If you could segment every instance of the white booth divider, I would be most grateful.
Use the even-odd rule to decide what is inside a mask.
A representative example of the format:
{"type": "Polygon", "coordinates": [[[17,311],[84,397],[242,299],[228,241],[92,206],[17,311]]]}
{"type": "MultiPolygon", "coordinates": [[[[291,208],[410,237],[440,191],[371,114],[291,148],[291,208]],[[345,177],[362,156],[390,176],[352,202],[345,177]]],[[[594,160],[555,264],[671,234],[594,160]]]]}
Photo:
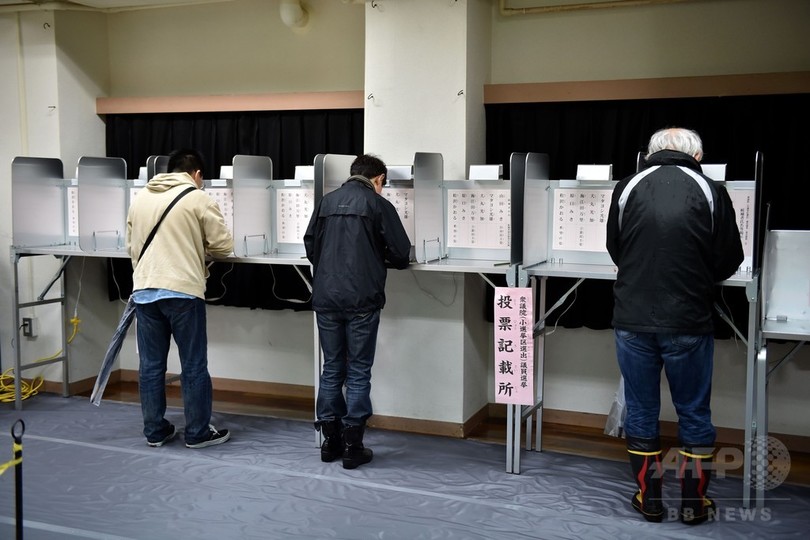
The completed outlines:
{"type": "Polygon", "coordinates": [[[443,156],[438,153],[427,153],[417,152],[414,157],[413,172],[416,220],[414,231],[415,235],[414,243],[416,260],[421,263],[439,260],[446,257],[445,218],[442,204],[441,187],[443,180],[443,156]]]}
{"type": "Polygon", "coordinates": [[[97,157],[81,157],[77,166],[79,227],[79,245],[82,250],[89,253],[100,252],[119,252],[125,250],[126,220],[128,206],[129,186],[126,171],[126,162],[121,158],[97,157]]]}
{"type": "Polygon", "coordinates": [[[63,165],[60,159],[52,158],[26,157],[15,157],[12,162],[12,237],[14,246],[57,246],[67,244],[66,183],[63,173],[63,165]]]}
{"type": "Polygon", "coordinates": [[[270,253],[270,244],[272,235],[273,221],[271,184],[272,178],[272,160],[266,156],[236,155],[233,159],[233,172],[234,230],[234,252],[237,257],[245,257],[266,255],[270,253]]]}

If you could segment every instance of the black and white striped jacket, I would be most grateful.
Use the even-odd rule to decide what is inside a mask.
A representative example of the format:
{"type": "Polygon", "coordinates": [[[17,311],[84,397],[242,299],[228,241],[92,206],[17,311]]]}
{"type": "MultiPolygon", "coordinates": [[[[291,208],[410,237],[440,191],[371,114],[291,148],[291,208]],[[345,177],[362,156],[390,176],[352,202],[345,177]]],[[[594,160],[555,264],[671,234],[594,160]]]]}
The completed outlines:
{"type": "Polygon", "coordinates": [[[693,157],[680,152],[665,150],[651,155],[646,162],[647,168],[619,182],[613,192],[607,227],[607,248],[618,270],[614,291],[613,326],[627,331],[687,334],[707,334],[713,332],[712,313],[715,284],[733,275],[743,260],[743,250],[732,204],[726,189],[703,175],[699,164],[693,157]]]}

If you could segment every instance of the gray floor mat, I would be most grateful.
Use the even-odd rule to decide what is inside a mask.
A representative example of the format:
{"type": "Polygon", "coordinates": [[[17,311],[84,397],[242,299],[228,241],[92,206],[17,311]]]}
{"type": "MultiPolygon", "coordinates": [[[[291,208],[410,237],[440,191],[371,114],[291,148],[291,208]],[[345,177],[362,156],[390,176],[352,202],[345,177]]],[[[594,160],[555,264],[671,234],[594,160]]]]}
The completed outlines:
{"type": "MultiPolygon", "coordinates": [[[[725,478],[714,481],[710,491],[721,509],[713,522],[690,528],[673,517],[660,524],[647,523],[629,507],[633,487],[628,464],[545,452],[522,452],[520,476],[506,473],[504,445],[374,430],[367,431],[366,444],[376,452],[372,463],[351,471],[320,461],[312,423],[246,415],[215,414],[215,425],[231,430],[234,438],[224,445],[197,450],[186,449],[181,437],[160,448],[149,448],[141,435],[140,406],[106,401],[96,408],[87,399],[40,395],[25,402],[23,411],[13,411],[13,404],[0,404],[0,464],[12,458],[11,425],[20,417],[27,423],[23,443],[25,539],[311,539],[391,539],[770,538],[805,537],[810,529],[810,488],[786,485],[767,491],[765,508],[743,509],[741,479],[725,478]]],[[[0,475],[0,538],[15,538],[14,471],[0,475]]],[[[675,478],[666,478],[664,495],[675,514],[678,494],[675,478]]],[[[184,421],[181,410],[171,409],[166,416],[181,429],[184,421]]]]}

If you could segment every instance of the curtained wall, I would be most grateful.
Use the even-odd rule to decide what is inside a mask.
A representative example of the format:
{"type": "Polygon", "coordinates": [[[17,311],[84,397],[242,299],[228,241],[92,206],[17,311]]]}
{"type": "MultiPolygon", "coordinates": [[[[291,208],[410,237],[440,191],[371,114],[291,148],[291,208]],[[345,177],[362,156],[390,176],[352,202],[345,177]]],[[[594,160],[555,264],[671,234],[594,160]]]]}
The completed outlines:
{"type": "MultiPolygon", "coordinates": [[[[810,213],[804,208],[810,199],[810,172],[803,153],[810,149],[810,94],[695,98],[500,104],[486,106],[487,163],[503,163],[507,178],[510,153],[530,151],[549,153],[552,179],[575,178],[577,164],[612,164],[615,180],[634,173],[637,153],[644,150],[651,133],[660,127],[679,126],[696,129],[704,140],[704,163],[726,163],[728,180],[754,179],[754,154],[760,150],[764,156],[763,201],[770,206],[770,228],[810,229],[810,213]]],[[[111,115],[107,117],[107,155],[125,158],[131,179],[149,155],[166,154],[176,147],[189,146],[201,149],[209,163],[208,177],[217,177],[220,165],[229,165],[235,154],[264,155],[272,157],[275,178],[292,178],[295,165],[310,164],[317,153],[361,154],[363,146],[363,110],[357,110],[111,115]]],[[[221,304],[268,309],[308,309],[308,292],[299,276],[290,268],[218,263],[213,266],[207,294],[221,304]]],[[[609,328],[612,309],[612,283],[589,279],[547,321],[567,327],[609,328]]],[[[717,301],[729,308],[738,327],[747,325],[747,303],[742,288],[717,289],[717,301]]],[[[110,298],[126,297],[132,288],[129,261],[110,261],[110,298]]],[[[552,305],[575,280],[549,279],[547,305],[552,305]]],[[[718,337],[730,337],[731,331],[717,318],[718,337]]]]}

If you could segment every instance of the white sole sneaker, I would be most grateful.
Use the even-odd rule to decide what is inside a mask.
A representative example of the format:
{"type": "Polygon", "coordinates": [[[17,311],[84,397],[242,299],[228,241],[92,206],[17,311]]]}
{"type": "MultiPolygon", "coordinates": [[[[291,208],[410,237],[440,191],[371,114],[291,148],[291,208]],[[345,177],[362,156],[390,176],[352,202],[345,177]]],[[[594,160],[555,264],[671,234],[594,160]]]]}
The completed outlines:
{"type": "Polygon", "coordinates": [[[186,443],[186,447],[196,449],[217,445],[227,442],[230,438],[230,432],[226,430],[217,431],[213,426],[210,426],[209,438],[197,443],[186,443]]]}
{"type": "Polygon", "coordinates": [[[177,435],[176,426],[172,426],[172,432],[163,439],[159,441],[155,442],[151,442],[147,441],[147,445],[150,447],[160,447],[169,442],[177,435]]]}

